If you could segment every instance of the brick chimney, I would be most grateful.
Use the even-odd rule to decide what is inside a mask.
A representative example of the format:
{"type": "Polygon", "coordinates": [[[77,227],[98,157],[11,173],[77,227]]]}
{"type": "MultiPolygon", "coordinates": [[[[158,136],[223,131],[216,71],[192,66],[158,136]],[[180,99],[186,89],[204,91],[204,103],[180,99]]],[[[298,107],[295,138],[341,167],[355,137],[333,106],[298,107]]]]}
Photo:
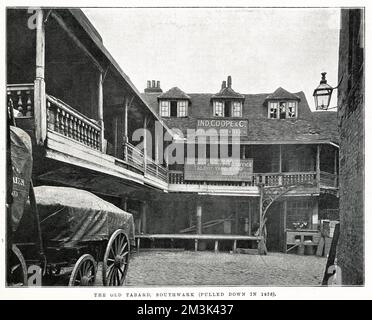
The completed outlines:
{"type": "Polygon", "coordinates": [[[226,87],[226,81],[222,81],[221,90],[225,89],[226,87]]]}
{"type": "Polygon", "coordinates": [[[160,81],[152,80],[147,80],[147,86],[144,90],[145,93],[161,93],[163,92],[160,86],[160,81]]]}
{"type": "Polygon", "coordinates": [[[231,76],[228,76],[227,79],[227,84],[228,88],[231,88],[232,84],[232,81],[231,76]]]}

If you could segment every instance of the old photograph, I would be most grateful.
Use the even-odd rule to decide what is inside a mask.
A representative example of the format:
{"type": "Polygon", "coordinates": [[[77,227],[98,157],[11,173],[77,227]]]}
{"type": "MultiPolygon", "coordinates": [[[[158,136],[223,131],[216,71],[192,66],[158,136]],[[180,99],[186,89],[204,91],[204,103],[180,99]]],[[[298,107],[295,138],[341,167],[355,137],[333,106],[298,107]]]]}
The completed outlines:
{"type": "Polygon", "coordinates": [[[8,7],[4,10],[6,20],[4,73],[6,98],[6,177],[3,182],[6,201],[5,267],[2,276],[7,288],[42,287],[131,287],[136,288],[225,286],[244,287],[300,287],[365,286],[364,194],[365,12],[363,7],[151,7],[8,7]]]}

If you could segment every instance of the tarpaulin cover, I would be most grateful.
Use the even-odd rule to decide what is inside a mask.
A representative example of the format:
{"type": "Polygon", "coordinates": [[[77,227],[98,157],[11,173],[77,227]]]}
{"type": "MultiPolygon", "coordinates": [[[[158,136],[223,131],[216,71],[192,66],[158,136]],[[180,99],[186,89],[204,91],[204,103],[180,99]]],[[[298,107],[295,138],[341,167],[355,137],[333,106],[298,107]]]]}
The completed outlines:
{"type": "MultiPolygon", "coordinates": [[[[134,238],[134,224],[132,214],[128,213],[87,191],[73,188],[63,187],[42,186],[34,188],[37,206],[39,211],[41,228],[43,241],[51,241],[62,246],[69,246],[79,242],[108,240],[113,233],[118,229],[123,229],[126,233],[133,244],[134,238]]],[[[28,217],[32,215],[29,204],[26,208],[28,217]]],[[[22,233],[27,232],[22,227],[22,233]]]]}
{"type": "Polygon", "coordinates": [[[10,126],[10,139],[11,159],[13,179],[11,213],[11,228],[14,233],[17,229],[20,221],[23,215],[25,204],[28,198],[29,189],[32,171],[32,145],[30,136],[24,131],[16,127],[10,126]]]}

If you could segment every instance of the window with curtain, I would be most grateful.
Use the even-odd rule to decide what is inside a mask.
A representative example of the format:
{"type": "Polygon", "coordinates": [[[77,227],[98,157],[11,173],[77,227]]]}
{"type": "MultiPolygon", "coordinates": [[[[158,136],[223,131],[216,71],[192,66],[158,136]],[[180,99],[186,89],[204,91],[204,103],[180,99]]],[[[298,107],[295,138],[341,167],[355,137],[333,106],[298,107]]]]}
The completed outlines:
{"type": "Polygon", "coordinates": [[[232,116],[235,117],[242,117],[242,104],[239,100],[238,102],[234,102],[232,108],[232,116]]]}

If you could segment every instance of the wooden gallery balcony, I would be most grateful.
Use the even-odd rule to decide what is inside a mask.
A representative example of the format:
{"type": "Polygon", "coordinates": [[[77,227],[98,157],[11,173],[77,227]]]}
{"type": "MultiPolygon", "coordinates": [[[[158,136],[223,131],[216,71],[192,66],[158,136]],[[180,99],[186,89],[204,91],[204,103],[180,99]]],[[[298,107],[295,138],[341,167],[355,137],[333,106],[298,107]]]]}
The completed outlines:
{"type": "Polygon", "coordinates": [[[46,136],[43,152],[47,158],[109,175],[143,184],[147,184],[162,189],[168,189],[168,169],[155,162],[150,156],[145,156],[143,151],[128,143],[124,143],[122,157],[115,157],[106,153],[106,141],[103,136],[103,130],[101,124],[97,121],[88,117],[56,97],[46,94],[46,123],[37,123],[34,114],[34,84],[9,84],[7,88],[7,102],[9,107],[13,109],[16,125],[27,131],[34,140],[36,131],[41,127],[46,126],[46,136]]]}
{"type": "Polygon", "coordinates": [[[337,193],[338,183],[337,175],[325,172],[303,172],[264,173],[253,173],[250,181],[195,181],[185,180],[183,171],[169,170],[169,191],[201,192],[230,195],[259,195],[258,187],[261,186],[269,187],[282,186],[299,186],[289,193],[298,193],[302,194],[309,193],[316,193],[323,192],[324,189],[336,191],[337,193]]]}

